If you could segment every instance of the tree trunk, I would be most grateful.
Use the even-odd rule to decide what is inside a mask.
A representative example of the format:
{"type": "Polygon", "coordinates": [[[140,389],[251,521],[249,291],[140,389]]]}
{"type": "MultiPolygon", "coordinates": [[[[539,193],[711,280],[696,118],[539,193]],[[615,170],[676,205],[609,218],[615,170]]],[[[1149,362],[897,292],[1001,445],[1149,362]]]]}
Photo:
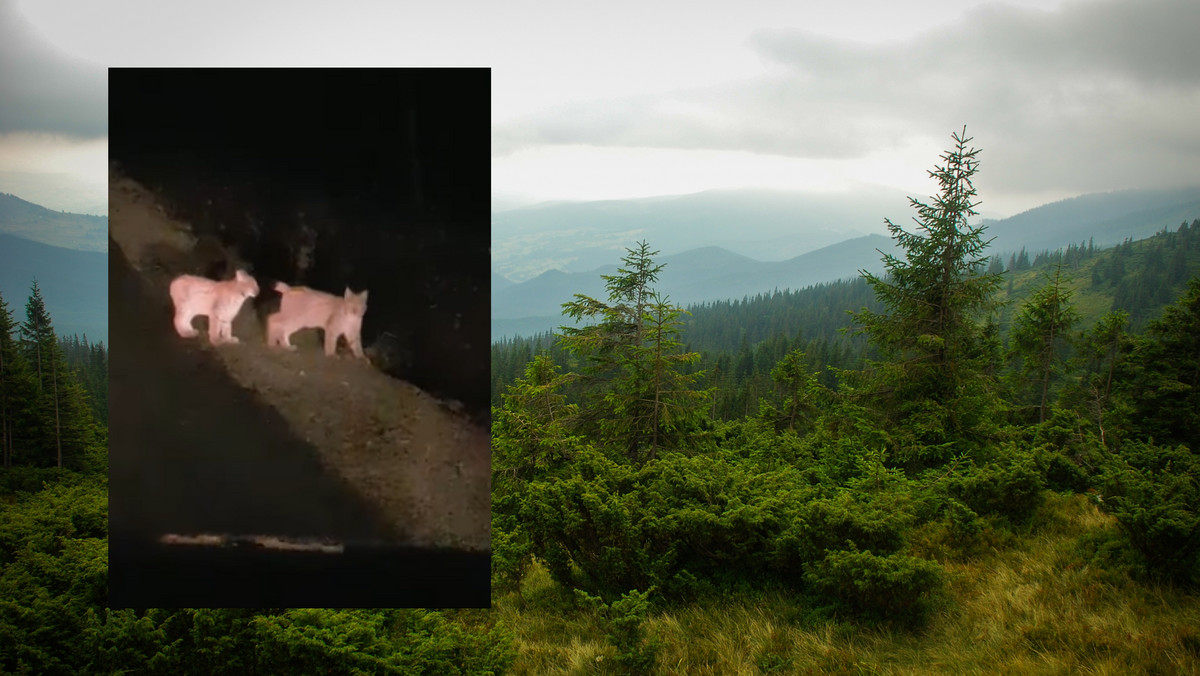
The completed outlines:
{"type": "Polygon", "coordinates": [[[56,367],[52,372],[52,377],[54,388],[54,401],[56,424],[57,465],[61,470],[62,466],[61,431],[60,425],[59,408],[56,373],[56,367]]]}

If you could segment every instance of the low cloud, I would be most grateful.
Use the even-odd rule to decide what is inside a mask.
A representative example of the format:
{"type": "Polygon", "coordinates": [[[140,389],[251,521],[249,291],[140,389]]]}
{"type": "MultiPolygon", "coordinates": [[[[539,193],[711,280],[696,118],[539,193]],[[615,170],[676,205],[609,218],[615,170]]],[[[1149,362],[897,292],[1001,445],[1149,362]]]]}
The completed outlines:
{"type": "Polygon", "coordinates": [[[19,13],[10,0],[0,0],[0,102],[0,134],[37,133],[60,135],[76,139],[95,139],[107,136],[107,70],[101,66],[80,62],[59,54],[40,39],[30,24],[19,13]]]}
{"type": "Polygon", "coordinates": [[[1065,4],[1055,12],[992,5],[968,12],[962,19],[895,44],[866,45],[798,32],[761,31],[748,43],[768,65],[768,76],[722,86],[563,106],[494,129],[493,154],[503,155],[523,147],[558,144],[728,150],[810,158],[853,158],[934,138],[944,147],[950,133],[966,124],[983,154],[989,185],[996,189],[1085,191],[1200,183],[1200,59],[1200,43],[1193,34],[1200,23],[1200,4],[1190,0],[1156,0],[1134,3],[1117,0],[1095,0],[1065,4]]]}

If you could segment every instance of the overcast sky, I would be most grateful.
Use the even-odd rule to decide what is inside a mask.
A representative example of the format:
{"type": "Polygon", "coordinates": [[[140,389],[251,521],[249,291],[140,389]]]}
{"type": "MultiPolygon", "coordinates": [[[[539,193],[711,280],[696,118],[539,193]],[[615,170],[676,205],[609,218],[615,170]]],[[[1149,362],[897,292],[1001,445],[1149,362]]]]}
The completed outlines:
{"type": "Polygon", "coordinates": [[[640,2],[346,2],[215,0],[203,3],[164,3],[157,0],[0,0],[0,171],[18,164],[86,167],[104,177],[100,154],[106,127],[104,66],[113,65],[188,66],[490,66],[493,70],[493,192],[549,199],[615,198],[691,192],[718,187],[764,186],[847,193],[860,183],[882,184],[924,197],[936,189],[925,175],[963,124],[983,151],[977,183],[985,216],[1005,216],[1057,199],[1094,191],[1200,184],[1200,2],[1181,0],[848,1],[640,2]]]}
{"type": "Polygon", "coordinates": [[[91,183],[103,183],[107,177],[107,74],[104,66],[57,49],[40,34],[39,27],[25,16],[22,6],[9,0],[0,0],[0,170],[40,173],[67,173],[91,183]]]}

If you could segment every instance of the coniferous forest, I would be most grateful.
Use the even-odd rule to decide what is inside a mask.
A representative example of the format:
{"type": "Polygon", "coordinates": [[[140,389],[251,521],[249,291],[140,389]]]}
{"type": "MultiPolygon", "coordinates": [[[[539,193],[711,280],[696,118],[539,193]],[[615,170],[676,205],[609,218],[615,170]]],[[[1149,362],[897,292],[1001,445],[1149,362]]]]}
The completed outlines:
{"type": "Polygon", "coordinates": [[[574,296],[559,334],[498,343],[493,349],[493,606],[491,610],[107,609],[107,349],[82,337],[58,337],[35,284],[23,311],[0,302],[0,437],[4,438],[0,521],[0,673],[237,673],[444,674],[531,673],[1189,673],[1200,660],[1200,290],[1200,219],[1106,250],[1084,242],[1056,252],[990,252],[986,228],[974,224],[979,154],[962,131],[930,173],[941,188],[929,201],[912,200],[914,225],[886,224],[901,250],[878,276],[685,308],[672,304],[650,243],[631,244],[617,274],[605,277],[606,297],[574,296]]]}
{"type": "Polygon", "coordinates": [[[647,242],[630,248],[617,275],[605,276],[607,298],[575,296],[563,316],[588,321],[549,336],[498,343],[493,350],[493,595],[524,641],[516,663],[528,672],[705,673],[1059,672],[1187,672],[1200,661],[1200,419],[1200,220],[1104,251],[1085,242],[1057,252],[992,254],[985,227],[974,225],[979,154],[962,131],[931,174],[941,189],[928,203],[911,199],[915,228],[886,223],[902,254],[885,257],[884,275],[684,309],[654,285],[660,269],[647,242]],[[567,617],[563,630],[548,629],[553,615],[567,617]]]}
{"type": "Polygon", "coordinates": [[[171,674],[336,673],[450,674],[502,672],[514,659],[511,637],[484,611],[273,609],[108,609],[107,350],[103,343],[91,344],[85,336],[58,337],[35,281],[22,314],[0,297],[0,437],[3,454],[0,485],[0,673],[71,674],[128,673],[171,674]]]}

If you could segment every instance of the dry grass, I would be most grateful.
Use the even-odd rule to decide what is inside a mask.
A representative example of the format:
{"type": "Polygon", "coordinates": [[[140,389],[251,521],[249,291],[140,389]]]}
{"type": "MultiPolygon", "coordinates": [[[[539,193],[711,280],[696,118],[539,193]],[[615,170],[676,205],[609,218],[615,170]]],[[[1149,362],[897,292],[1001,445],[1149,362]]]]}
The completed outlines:
{"type": "MultiPolygon", "coordinates": [[[[648,633],[659,641],[658,673],[699,675],[738,674],[1200,674],[1200,595],[1162,586],[1137,583],[1100,569],[1082,557],[1076,541],[1086,532],[1114,527],[1112,519],[1080,496],[1050,496],[1032,531],[1012,538],[1011,544],[965,562],[944,564],[951,574],[950,601],[921,632],[863,627],[833,621],[806,623],[800,600],[784,592],[762,592],[717,603],[677,607],[654,615],[647,622],[648,633]]],[[[616,651],[606,643],[599,619],[594,613],[575,610],[560,596],[544,570],[536,567],[523,585],[524,605],[515,594],[498,599],[495,607],[517,634],[519,655],[513,672],[523,674],[603,674],[616,651]]]]}

